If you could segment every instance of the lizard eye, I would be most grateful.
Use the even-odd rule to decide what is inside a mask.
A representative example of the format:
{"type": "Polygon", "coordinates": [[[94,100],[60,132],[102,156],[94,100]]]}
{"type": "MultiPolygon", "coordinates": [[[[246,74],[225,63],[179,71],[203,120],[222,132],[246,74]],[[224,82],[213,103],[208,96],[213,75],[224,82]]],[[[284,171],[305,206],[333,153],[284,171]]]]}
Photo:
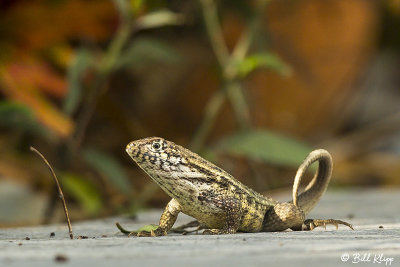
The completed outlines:
{"type": "Polygon", "coordinates": [[[153,149],[157,151],[158,150],[161,148],[161,143],[159,142],[153,142],[152,147],[153,149]]]}

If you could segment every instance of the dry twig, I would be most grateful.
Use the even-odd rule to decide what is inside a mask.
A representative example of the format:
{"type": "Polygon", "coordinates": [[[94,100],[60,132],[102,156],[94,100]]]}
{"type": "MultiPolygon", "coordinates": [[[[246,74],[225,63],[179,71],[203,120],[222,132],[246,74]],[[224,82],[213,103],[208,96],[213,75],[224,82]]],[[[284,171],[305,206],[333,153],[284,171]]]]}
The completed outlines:
{"type": "Polygon", "coordinates": [[[56,175],[50,164],[47,160],[38,150],[31,146],[30,149],[32,151],[39,155],[45,163],[49,169],[52,174],[52,175],[57,186],[59,192],[59,196],[62,200],[63,205],[65,214],[66,216],[69,232],[70,238],[73,239],[73,235],[72,228],[69,217],[65,199],[60,185],[56,175]]]}

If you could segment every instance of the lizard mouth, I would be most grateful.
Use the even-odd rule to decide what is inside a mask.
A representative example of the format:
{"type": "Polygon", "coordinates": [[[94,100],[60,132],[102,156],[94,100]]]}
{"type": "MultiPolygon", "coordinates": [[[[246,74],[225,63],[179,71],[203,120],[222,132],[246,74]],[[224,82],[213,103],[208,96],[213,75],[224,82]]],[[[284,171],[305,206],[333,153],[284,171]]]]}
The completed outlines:
{"type": "Polygon", "coordinates": [[[126,147],[126,149],[125,149],[129,156],[130,155],[132,158],[133,154],[137,148],[136,147],[134,143],[132,142],[130,142],[126,147]]]}
{"type": "Polygon", "coordinates": [[[129,144],[125,147],[127,148],[125,149],[128,154],[132,153],[131,152],[131,144],[129,144]]]}

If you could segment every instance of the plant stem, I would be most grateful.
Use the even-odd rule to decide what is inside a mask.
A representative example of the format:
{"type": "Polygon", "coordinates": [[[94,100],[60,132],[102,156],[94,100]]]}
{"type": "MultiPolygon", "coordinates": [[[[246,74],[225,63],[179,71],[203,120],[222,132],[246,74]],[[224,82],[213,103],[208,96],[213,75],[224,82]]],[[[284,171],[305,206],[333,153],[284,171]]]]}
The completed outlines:
{"type": "Polygon", "coordinates": [[[207,136],[210,131],[216,120],[216,117],[223,103],[225,98],[225,94],[223,90],[217,90],[208,102],[205,109],[205,113],[203,117],[202,121],[195,134],[193,138],[190,146],[192,150],[196,151],[200,150],[207,136]]]}
{"type": "MultiPolygon", "coordinates": [[[[225,78],[227,81],[226,91],[235,112],[237,120],[237,122],[241,128],[248,128],[251,124],[251,119],[250,112],[243,93],[242,87],[237,79],[237,69],[235,64],[228,64],[224,70],[225,78]]],[[[241,62],[246,56],[250,47],[252,41],[257,31],[266,4],[269,0],[259,0],[256,4],[254,16],[250,20],[246,28],[242,34],[233,51],[230,56],[231,58],[230,62],[235,63],[241,62]]]]}
{"type": "Polygon", "coordinates": [[[232,105],[235,115],[235,117],[240,128],[243,129],[249,128],[251,124],[250,113],[244,96],[243,93],[242,87],[238,81],[234,80],[235,81],[228,81],[228,83],[226,86],[226,93],[232,105]]]}
{"type": "Polygon", "coordinates": [[[227,66],[229,59],[229,52],[225,43],[219,21],[218,20],[217,8],[215,4],[214,0],[200,0],[202,7],[203,15],[205,22],[206,27],[210,40],[211,44],[220,66],[227,66]]]}
{"type": "Polygon", "coordinates": [[[235,117],[240,128],[248,128],[251,124],[250,113],[237,76],[237,69],[236,64],[244,59],[247,54],[254,35],[258,25],[267,0],[261,0],[256,3],[256,16],[252,18],[248,25],[242,34],[231,55],[227,48],[218,19],[217,8],[214,0],[200,0],[203,15],[207,32],[215,55],[222,71],[222,77],[226,86],[217,91],[207,105],[204,117],[192,140],[191,145],[192,149],[196,151],[200,149],[212,127],[216,120],[220,108],[227,95],[231,103],[235,113],[235,117]]]}
{"type": "Polygon", "coordinates": [[[256,34],[266,5],[268,1],[269,0],[259,0],[256,4],[254,16],[251,18],[249,23],[245,30],[242,34],[232,53],[232,57],[235,61],[239,61],[243,60],[246,56],[250,47],[250,45],[253,39],[255,34],[256,34]]]}
{"type": "Polygon", "coordinates": [[[59,192],[59,196],[62,200],[62,202],[64,210],[66,216],[67,224],[68,226],[70,239],[73,239],[73,235],[72,228],[70,220],[66,203],[64,195],[56,175],[53,169],[50,164],[44,156],[38,150],[31,146],[30,149],[30,150],[34,152],[41,157],[41,158],[45,163],[49,169],[55,182],[59,192]]]}
{"type": "Polygon", "coordinates": [[[124,22],[119,28],[114,39],[113,40],[110,45],[109,48],[104,56],[103,60],[100,66],[99,67],[99,75],[105,75],[105,76],[109,75],[112,71],[115,65],[115,64],[120,57],[123,48],[126,44],[131,34],[132,28],[131,23],[129,22],[124,22]]]}

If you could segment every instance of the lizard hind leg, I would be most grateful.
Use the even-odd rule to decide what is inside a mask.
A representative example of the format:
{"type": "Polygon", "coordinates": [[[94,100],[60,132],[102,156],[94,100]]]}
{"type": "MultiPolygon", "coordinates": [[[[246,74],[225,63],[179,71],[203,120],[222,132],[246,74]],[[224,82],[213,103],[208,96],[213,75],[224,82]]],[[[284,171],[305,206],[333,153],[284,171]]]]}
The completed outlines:
{"type": "Polygon", "coordinates": [[[335,225],[337,230],[339,224],[347,226],[353,230],[354,230],[353,226],[350,224],[344,221],[332,219],[308,219],[304,221],[304,222],[300,227],[296,227],[292,230],[301,230],[305,231],[309,230],[310,231],[317,227],[322,226],[326,229],[326,225],[335,225]]]}
{"type": "Polygon", "coordinates": [[[305,216],[303,211],[292,203],[279,203],[272,207],[266,212],[263,222],[263,227],[262,231],[266,232],[283,231],[290,228],[302,225],[305,219],[305,216]]]}
{"type": "Polygon", "coordinates": [[[263,231],[267,232],[274,231],[282,231],[290,228],[294,231],[310,231],[317,227],[322,226],[326,229],[326,225],[335,225],[337,229],[339,224],[345,225],[354,230],[351,224],[340,220],[330,219],[323,220],[321,219],[309,219],[305,220],[305,216],[303,211],[298,207],[291,203],[279,203],[269,210],[267,212],[264,218],[263,227],[263,231]]]}
{"type": "Polygon", "coordinates": [[[234,198],[228,198],[221,200],[217,198],[212,200],[213,204],[219,208],[224,211],[225,221],[224,226],[220,229],[205,229],[202,234],[213,235],[228,234],[232,234],[236,233],[239,228],[242,216],[242,212],[240,204],[240,201],[234,198]]]}

